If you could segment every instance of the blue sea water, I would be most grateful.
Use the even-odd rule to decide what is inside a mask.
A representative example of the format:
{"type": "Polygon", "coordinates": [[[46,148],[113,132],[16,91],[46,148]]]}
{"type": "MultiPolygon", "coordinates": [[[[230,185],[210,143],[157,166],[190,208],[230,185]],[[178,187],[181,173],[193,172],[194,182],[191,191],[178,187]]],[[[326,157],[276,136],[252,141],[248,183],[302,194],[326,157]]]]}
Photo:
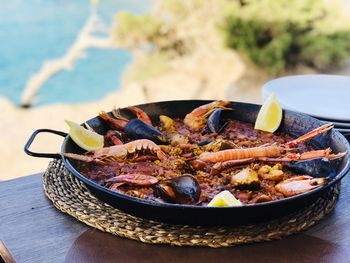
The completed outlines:
{"type": "MultiPolygon", "coordinates": [[[[43,61],[59,58],[64,55],[69,47],[75,40],[77,34],[84,24],[90,12],[89,0],[29,0],[12,0],[10,1],[2,1],[0,11],[0,96],[4,96],[19,105],[21,93],[29,77],[40,69],[43,61]]],[[[62,71],[47,81],[38,94],[38,105],[59,102],[66,102],[73,103],[93,101],[104,96],[109,92],[114,91],[120,87],[121,77],[123,72],[132,59],[131,55],[128,51],[120,49],[89,49],[86,53],[86,57],[79,59],[71,71],[62,71]]],[[[149,0],[100,0],[99,13],[105,23],[110,24],[116,12],[126,10],[138,14],[145,13],[151,4],[149,0]]]]}

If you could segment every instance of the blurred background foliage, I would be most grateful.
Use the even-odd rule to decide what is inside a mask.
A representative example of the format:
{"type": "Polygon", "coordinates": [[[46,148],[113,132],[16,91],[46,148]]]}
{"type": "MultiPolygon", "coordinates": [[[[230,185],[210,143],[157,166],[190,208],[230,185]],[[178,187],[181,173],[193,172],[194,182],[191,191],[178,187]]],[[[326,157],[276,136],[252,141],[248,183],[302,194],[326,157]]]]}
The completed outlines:
{"type": "Polygon", "coordinates": [[[287,70],[302,66],[306,66],[322,71],[340,65],[349,58],[350,50],[350,26],[349,15],[343,11],[341,1],[313,0],[215,0],[165,0],[159,2],[151,15],[135,15],[125,12],[116,14],[115,23],[114,38],[121,45],[130,49],[148,51],[152,66],[145,60],[144,65],[140,65],[139,72],[143,71],[146,76],[148,70],[151,75],[158,74],[168,64],[166,63],[175,57],[187,55],[204,45],[213,45],[211,38],[218,38],[212,34],[213,30],[218,33],[221,47],[226,47],[236,50],[243,56],[272,75],[282,74],[287,70]]]}
{"type": "Polygon", "coordinates": [[[322,0],[282,0],[276,1],[272,0],[254,1],[245,0],[247,1],[232,1],[225,12],[223,21],[220,28],[225,35],[226,44],[230,47],[241,51],[257,64],[266,68],[274,73],[280,72],[288,68],[300,65],[306,65],[320,70],[324,70],[338,65],[342,63],[349,57],[350,45],[350,30],[348,18],[342,15],[341,6],[334,0],[331,6],[322,0]]]}

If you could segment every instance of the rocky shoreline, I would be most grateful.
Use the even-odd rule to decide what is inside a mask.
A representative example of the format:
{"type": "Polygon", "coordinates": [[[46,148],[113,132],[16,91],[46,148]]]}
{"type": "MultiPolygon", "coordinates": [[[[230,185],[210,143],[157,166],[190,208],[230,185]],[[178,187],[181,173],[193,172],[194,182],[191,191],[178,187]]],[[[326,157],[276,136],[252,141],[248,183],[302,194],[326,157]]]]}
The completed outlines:
{"type": "MultiPolygon", "coordinates": [[[[23,151],[24,144],[34,130],[42,128],[49,128],[64,131],[69,131],[63,120],[68,119],[78,122],[82,122],[96,115],[99,111],[104,110],[108,111],[114,107],[121,107],[149,102],[165,100],[192,99],[223,99],[261,103],[260,85],[243,90],[237,84],[243,75],[245,68],[244,64],[237,63],[238,59],[234,53],[226,53],[232,51],[224,51],[220,54],[207,55],[203,54],[189,60],[185,67],[174,65],[172,69],[158,77],[141,84],[127,80],[119,91],[107,95],[104,99],[89,103],[71,105],[67,104],[54,104],[26,109],[18,108],[5,98],[0,98],[0,109],[2,115],[0,143],[2,147],[0,162],[0,166],[5,168],[5,173],[0,175],[0,181],[44,171],[48,164],[49,160],[27,156],[23,151]]],[[[33,151],[48,152],[58,152],[63,138],[56,136],[43,134],[37,138],[32,147],[33,151]]]]}

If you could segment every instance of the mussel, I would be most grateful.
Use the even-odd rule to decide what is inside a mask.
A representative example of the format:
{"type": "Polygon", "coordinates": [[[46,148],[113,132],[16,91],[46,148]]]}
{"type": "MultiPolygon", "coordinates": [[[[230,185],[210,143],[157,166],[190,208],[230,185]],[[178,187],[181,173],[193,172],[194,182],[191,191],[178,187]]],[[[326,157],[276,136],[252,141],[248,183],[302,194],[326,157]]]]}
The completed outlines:
{"type": "Polygon", "coordinates": [[[166,139],[164,135],[159,131],[155,128],[141,120],[137,119],[131,119],[126,125],[124,129],[125,132],[130,138],[135,139],[148,139],[158,144],[162,144],[166,143],[166,139]]]}
{"type": "Polygon", "coordinates": [[[213,139],[209,138],[210,139],[206,139],[198,143],[198,146],[203,146],[207,145],[213,141],[213,139]]]}
{"type": "Polygon", "coordinates": [[[177,177],[164,181],[160,182],[157,186],[154,187],[157,193],[164,201],[172,203],[185,204],[196,204],[199,200],[201,192],[201,189],[197,181],[193,176],[189,175],[183,175],[178,177],[177,177]]]}
{"type": "Polygon", "coordinates": [[[337,160],[330,160],[326,158],[316,158],[314,159],[297,162],[289,166],[287,166],[288,169],[298,174],[304,174],[311,175],[314,177],[333,177],[337,174],[336,169],[337,164],[337,160]]]}
{"type": "Polygon", "coordinates": [[[213,140],[209,143],[203,146],[204,151],[215,152],[224,150],[231,149],[235,148],[236,146],[231,140],[221,139],[223,138],[218,138],[214,140],[213,140]]]}
{"type": "Polygon", "coordinates": [[[214,110],[212,114],[209,117],[207,121],[207,130],[210,132],[214,133],[218,133],[222,130],[223,126],[222,124],[221,126],[221,114],[222,110],[223,109],[219,108],[215,110],[214,110]]]}
{"type": "Polygon", "coordinates": [[[207,127],[209,130],[210,131],[214,133],[218,133],[220,129],[220,123],[221,111],[223,111],[219,108],[218,108],[210,115],[207,121],[207,127]]]}

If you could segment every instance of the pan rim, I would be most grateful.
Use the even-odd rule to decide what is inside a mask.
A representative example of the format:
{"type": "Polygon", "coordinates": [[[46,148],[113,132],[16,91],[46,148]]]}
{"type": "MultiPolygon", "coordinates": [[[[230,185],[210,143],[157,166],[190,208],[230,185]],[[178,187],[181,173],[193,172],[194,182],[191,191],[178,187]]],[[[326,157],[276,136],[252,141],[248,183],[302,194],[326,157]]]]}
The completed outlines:
{"type": "MultiPolygon", "coordinates": [[[[323,186],[304,193],[289,197],[286,197],[282,199],[270,201],[262,203],[251,204],[247,204],[240,206],[218,207],[199,206],[182,204],[166,203],[143,199],[116,192],[99,185],[78,172],[67,158],[63,155],[65,146],[69,138],[68,134],[64,140],[61,147],[61,156],[64,163],[69,170],[77,177],[86,184],[103,192],[118,198],[144,205],[178,209],[184,209],[227,210],[248,209],[252,208],[278,205],[305,198],[310,195],[313,195],[320,191],[324,191],[340,180],[349,173],[350,167],[350,158],[349,158],[341,171],[331,180],[327,184],[323,186]]],[[[202,102],[204,103],[213,101],[215,100],[170,100],[168,101],[160,101],[141,104],[134,106],[140,107],[158,103],[183,102],[202,102]]],[[[341,133],[333,128],[332,133],[341,138],[347,149],[347,155],[349,155],[350,145],[346,138],[341,133]]],[[[321,123],[323,122],[309,115],[291,110],[284,110],[285,113],[297,114],[321,123]]],[[[258,106],[262,106],[257,104],[234,101],[230,101],[230,103],[237,103],[258,106]]],[[[94,119],[94,117],[86,121],[94,119]]]]}

